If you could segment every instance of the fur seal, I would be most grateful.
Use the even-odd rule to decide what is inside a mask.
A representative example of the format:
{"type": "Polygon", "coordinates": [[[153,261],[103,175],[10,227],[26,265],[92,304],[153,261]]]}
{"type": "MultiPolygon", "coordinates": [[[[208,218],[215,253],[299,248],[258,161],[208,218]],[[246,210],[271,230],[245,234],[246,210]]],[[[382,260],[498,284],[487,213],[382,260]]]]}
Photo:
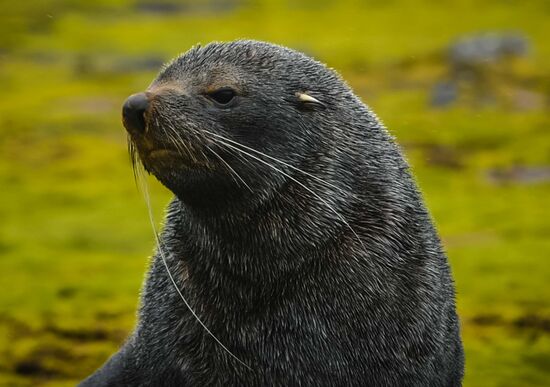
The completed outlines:
{"type": "Polygon", "coordinates": [[[176,195],[168,207],[165,225],[143,289],[138,324],[124,346],[80,386],[461,386],[464,359],[450,270],[439,239],[400,150],[382,124],[334,71],[297,51],[268,43],[242,40],[193,48],[166,65],[146,92],[133,95],[123,105],[123,122],[143,166],[176,195]]]}

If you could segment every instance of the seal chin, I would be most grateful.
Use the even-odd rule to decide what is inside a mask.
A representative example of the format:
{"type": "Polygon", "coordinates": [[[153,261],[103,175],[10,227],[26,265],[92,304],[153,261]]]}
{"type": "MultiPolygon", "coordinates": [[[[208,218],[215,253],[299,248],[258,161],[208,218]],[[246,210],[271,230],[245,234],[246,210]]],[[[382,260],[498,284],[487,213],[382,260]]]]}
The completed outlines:
{"type": "Polygon", "coordinates": [[[159,173],[164,173],[171,169],[176,170],[188,169],[192,167],[192,160],[183,157],[182,154],[174,150],[163,148],[156,148],[150,149],[141,152],[141,159],[146,169],[159,173]]]}
{"type": "Polygon", "coordinates": [[[170,169],[185,169],[189,168],[190,163],[182,158],[180,154],[175,151],[161,148],[162,149],[153,149],[146,152],[141,156],[142,161],[147,168],[158,173],[163,173],[170,169]]]}
{"type": "Polygon", "coordinates": [[[172,150],[166,149],[153,149],[147,154],[146,158],[149,159],[153,160],[162,159],[177,159],[181,158],[181,155],[177,152],[172,150]]]}
{"type": "Polygon", "coordinates": [[[139,151],[141,160],[146,170],[152,173],[162,180],[167,177],[182,173],[193,171],[197,172],[211,170],[213,167],[209,161],[205,159],[199,159],[188,153],[178,151],[173,149],[161,147],[156,148],[142,149],[139,151]]]}

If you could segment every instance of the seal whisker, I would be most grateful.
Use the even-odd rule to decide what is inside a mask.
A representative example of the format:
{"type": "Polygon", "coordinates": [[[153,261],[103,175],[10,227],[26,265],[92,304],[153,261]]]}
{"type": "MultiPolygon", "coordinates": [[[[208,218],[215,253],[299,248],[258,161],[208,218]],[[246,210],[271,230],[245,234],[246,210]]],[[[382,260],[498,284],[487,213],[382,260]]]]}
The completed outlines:
{"type": "Polygon", "coordinates": [[[247,146],[236,141],[230,139],[221,135],[205,130],[203,131],[213,136],[221,138],[221,139],[234,144],[248,150],[265,157],[269,159],[279,163],[317,180],[332,188],[336,189],[346,194],[346,191],[341,188],[322,179],[312,174],[290,164],[284,161],[247,146]]]}
{"type": "Polygon", "coordinates": [[[202,156],[204,160],[205,165],[208,167],[210,167],[210,161],[207,157],[202,149],[200,150],[199,151],[202,156]]]}
{"type": "MultiPolygon", "coordinates": [[[[151,225],[157,247],[161,260],[172,285],[185,305],[197,321],[202,327],[214,340],[221,348],[237,361],[251,371],[251,368],[228,349],[211,331],[198,316],[181,292],[170,270],[155,223],[151,202],[148,185],[146,178],[143,174],[143,169],[141,164],[136,162],[139,157],[134,143],[129,138],[128,145],[131,159],[135,182],[142,194],[148,211],[149,220],[151,225]]],[[[163,128],[163,132],[174,142],[175,147],[179,143],[163,128]]],[[[178,148],[179,153],[183,151],[181,148],[178,148]]],[[[181,137],[174,131],[173,133],[181,137]]],[[[183,141],[178,142],[184,144],[183,141]]]]}
{"type": "Polygon", "coordinates": [[[184,149],[180,146],[183,146],[188,156],[193,159],[192,153],[188,146],[185,143],[177,131],[173,129],[170,125],[165,126],[161,127],[163,131],[168,138],[181,156],[184,157],[185,155],[184,149]]]}
{"type": "Polygon", "coordinates": [[[172,274],[167,262],[165,254],[155,223],[154,215],[153,215],[148,185],[146,179],[141,178],[140,181],[143,195],[147,208],[150,222],[152,229],[159,254],[164,267],[172,285],[185,305],[199,324],[214,340],[225,352],[249,370],[253,371],[251,367],[245,363],[228,349],[212,332],[199,317],[183,295],[172,274]]]}
{"type": "Polygon", "coordinates": [[[247,187],[250,192],[253,193],[252,189],[236,171],[216,152],[210,147],[207,145],[205,145],[207,149],[215,155],[227,168],[230,172],[234,174],[243,185],[247,187]]]}
{"type": "Polygon", "coordinates": [[[132,140],[131,136],[129,135],[128,134],[127,143],[128,151],[130,158],[134,181],[137,187],[139,187],[138,182],[138,168],[141,168],[142,166],[141,162],[139,162],[140,158],[135,144],[132,140]]]}
{"type": "Polygon", "coordinates": [[[154,117],[156,127],[161,129],[165,135],[176,149],[179,154],[184,158],[186,152],[190,159],[194,159],[191,151],[185,142],[181,137],[178,132],[173,126],[166,121],[162,126],[159,121],[159,116],[154,117]],[[184,151],[183,147],[185,149],[185,153],[184,151]]]}
{"type": "Polygon", "coordinates": [[[339,212],[334,209],[328,202],[308,187],[290,175],[286,173],[280,169],[265,161],[257,157],[223,141],[218,139],[217,143],[224,145],[224,146],[232,148],[250,157],[251,158],[260,162],[295,182],[312,194],[330,209],[346,226],[353,234],[357,240],[361,245],[365,253],[367,252],[366,248],[363,242],[359,236],[351,226],[339,212]]]}

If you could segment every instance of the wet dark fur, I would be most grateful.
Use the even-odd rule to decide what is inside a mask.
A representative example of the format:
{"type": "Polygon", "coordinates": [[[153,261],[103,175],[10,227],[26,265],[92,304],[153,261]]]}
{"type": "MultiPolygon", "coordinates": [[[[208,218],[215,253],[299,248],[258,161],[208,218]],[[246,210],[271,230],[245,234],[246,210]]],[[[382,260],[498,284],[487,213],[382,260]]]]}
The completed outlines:
{"type": "Polygon", "coordinates": [[[161,240],[168,264],[184,296],[207,327],[231,352],[251,368],[244,367],[213,340],[190,313],[171,284],[157,251],[144,287],[138,325],[122,349],[81,385],[86,386],[270,386],[460,386],[463,373],[463,354],[455,306],[453,285],[445,253],[400,151],[377,118],[333,71],[295,51],[262,42],[238,41],[192,49],[166,66],[152,86],[168,88],[158,95],[148,117],[150,134],[158,144],[174,148],[164,129],[170,126],[201,164],[184,157],[161,165],[147,158],[134,137],[145,167],[176,194],[168,209],[161,240]],[[284,161],[330,184],[253,153],[311,189],[318,197],[287,176],[254,159],[223,146],[203,130],[219,134],[284,161]],[[220,76],[239,89],[236,105],[226,109],[217,107],[202,94],[213,78],[220,76]],[[220,161],[205,149],[206,144],[224,158],[251,188],[250,192],[220,161]],[[306,92],[326,106],[307,105],[297,100],[296,92],[306,92]],[[328,204],[349,223],[349,228],[328,204]]]}

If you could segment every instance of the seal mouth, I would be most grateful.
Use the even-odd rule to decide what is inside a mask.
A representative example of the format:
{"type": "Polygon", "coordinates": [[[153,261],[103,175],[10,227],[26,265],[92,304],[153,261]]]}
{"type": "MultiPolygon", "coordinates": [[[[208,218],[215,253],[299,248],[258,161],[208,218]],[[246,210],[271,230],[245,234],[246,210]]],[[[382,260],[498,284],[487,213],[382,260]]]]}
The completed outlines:
{"type": "Polygon", "coordinates": [[[138,151],[142,160],[143,161],[150,165],[152,164],[175,165],[181,165],[186,167],[190,167],[194,165],[196,161],[192,156],[181,151],[175,149],[171,149],[167,147],[160,146],[158,147],[148,147],[140,150],[138,146],[138,151]]]}
{"type": "Polygon", "coordinates": [[[137,150],[139,157],[138,159],[148,172],[152,173],[159,177],[166,174],[169,171],[186,170],[195,169],[199,167],[192,159],[175,150],[160,147],[158,148],[137,150]]]}
{"type": "Polygon", "coordinates": [[[187,170],[212,169],[213,166],[210,160],[199,158],[191,151],[190,143],[183,149],[176,149],[160,144],[154,144],[151,140],[147,139],[136,140],[131,137],[128,139],[129,151],[133,167],[140,162],[149,171],[163,174],[168,170],[174,171],[177,170],[187,170]]]}
{"type": "Polygon", "coordinates": [[[151,100],[148,109],[143,112],[143,130],[134,130],[128,120],[123,121],[128,133],[128,146],[133,167],[140,164],[149,172],[159,177],[168,173],[172,175],[178,171],[213,169],[214,163],[206,157],[204,143],[195,131],[182,129],[177,131],[174,127],[158,109],[158,104],[151,100]]]}

